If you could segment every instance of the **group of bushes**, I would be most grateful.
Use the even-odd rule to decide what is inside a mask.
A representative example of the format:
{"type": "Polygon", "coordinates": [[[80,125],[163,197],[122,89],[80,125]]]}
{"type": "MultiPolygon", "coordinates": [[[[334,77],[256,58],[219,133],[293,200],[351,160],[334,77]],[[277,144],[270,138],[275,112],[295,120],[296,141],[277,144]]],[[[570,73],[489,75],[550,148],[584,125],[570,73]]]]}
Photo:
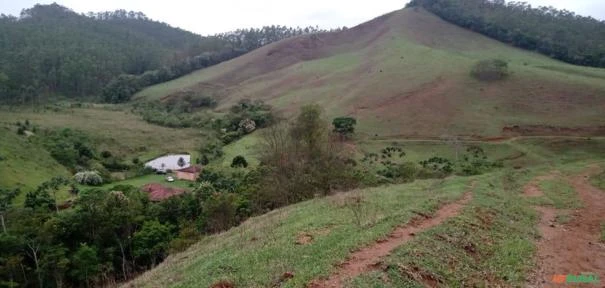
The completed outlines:
{"type": "Polygon", "coordinates": [[[190,99],[176,100],[172,100],[167,103],[158,102],[141,102],[133,105],[133,112],[142,116],[143,120],[157,125],[174,128],[184,128],[193,127],[200,128],[204,127],[210,123],[212,117],[205,112],[196,110],[196,108],[202,109],[212,107],[215,105],[214,99],[207,97],[202,97],[196,100],[190,99]]]}
{"type": "MultiPolygon", "coordinates": [[[[387,179],[392,182],[410,182],[416,179],[441,178],[451,175],[455,173],[463,176],[478,175],[484,173],[496,167],[501,167],[502,163],[490,161],[482,148],[478,146],[471,145],[467,147],[466,152],[460,161],[454,162],[442,157],[435,156],[417,163],[408,161],[404,161],[405,153],[401,147],[396,147],[390,146],[382,149],[380,155],[375,153],[367,153],[362,160],[362,163],[377,170],[376,174],[387,179]]],[[[375,179],[371,179],[370,183],[374,183],[375,179]]],[[[378,181],[379,184],[385,181],[378,181]]]]}
{"type": "Polygon", "coordinates": [[[220,134],[220,138],[224,144],[228,144],[257,129],[267,127],[276,121],[275,116],[273,112],[272,107],[259,100],[255,101],[252,101],[245,99],[232,106],[229,111],[224,117],[217,119],[213,122],[213,126],[220,134]]]}

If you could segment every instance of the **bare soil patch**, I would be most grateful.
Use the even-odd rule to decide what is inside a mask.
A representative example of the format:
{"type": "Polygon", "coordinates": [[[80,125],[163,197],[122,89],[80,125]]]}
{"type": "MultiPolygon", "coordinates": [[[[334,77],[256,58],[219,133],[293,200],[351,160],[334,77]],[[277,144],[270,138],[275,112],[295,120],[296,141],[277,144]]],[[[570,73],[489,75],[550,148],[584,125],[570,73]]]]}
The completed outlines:
{"type": "Polygon", "coordinates": [[[605,126],[572,127],[565,127],[545,125],[515,125],[513,126],[507,126],[502,128],[502,133],[507,136],[601,136],[605,135],[605,126]]]}
{"type": "MultiPolygon", "coordinates": [[[[580,175],[569,178],[570,183],[583,201],[584,207],[573,212],[573,219],[565,225],[555,225],[557,209],[541,207],[535,208],[543,215],[538,226],[542,239],[538,242],[537,261],[537,268],[534,275],[530,281],[529,287],[554,287],[559,284],[552,283],[553,275],[578,275],[584,273],[591,273],[598,276],[602,282],[605,277],[605,245],[599,242],[600,228],[601,222],[605,217],[605,193],[592,186],[588,182],[588,176],[598,172],[598,167],[592,167],[580,175]]],[[[586,286],[582,284],[574,287],[595,287],[594,283],[586,286]]]]}
{"type": "Polygon", "coordinates": [[[533,179],[524,187],[524,196],[527,197],[540,197],[544,195],[543,193],[538,186],[541,181],[547,180],[551,180],[561,176],[561,173],[558,171],[554,171],[546,175],[539,176],[533,179]]]}
{"type": "Polygon", "coordinates": [[[472,194],[468,191],[463,198],[457,201],[443,206],[430,218],[425,217],[413,219],[410,224],[398,227],[385,239],[381,239],[370,245],[352,253],[345,262],[338,266],[338,270],[333,273],[326,280],[314,280],[307,286],[313,288],[332,287],[341,287],[344,280],[358,276],[362,273],[376,269],[380,264],[380,259],[390,254],[396,248],[412,239],[417,234],[440,224],[446,220],[459,214],[462,209],[472,198],[472,194]]]}

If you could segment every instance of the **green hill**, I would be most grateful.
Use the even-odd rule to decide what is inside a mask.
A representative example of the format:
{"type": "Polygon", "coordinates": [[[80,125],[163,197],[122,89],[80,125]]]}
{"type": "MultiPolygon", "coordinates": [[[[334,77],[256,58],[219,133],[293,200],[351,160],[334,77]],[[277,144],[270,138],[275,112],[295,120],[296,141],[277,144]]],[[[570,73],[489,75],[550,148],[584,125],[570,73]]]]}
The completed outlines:
{"type": "Polygon", "coordinates": [[[4,127],[0,127],[0,159],[0,187],[7,188],[20,188],[25,192],[34,189],[43,182],[47,181],[56,176],[64,176],[68,177],[71,175],[68,170],[51,157],[48,151],[33,142],[28,140],[26,136],[19,136],[15,132],[4,127]]]}
{"type": "Polygon", "coordinates": [[[205,37],[152,20],[140,12],[120,10],[109,12],[79,14],[55,3],[48,5],[38,5],[24,10],[19,17],[1,15],[0,20],[0,60],[0,101],[18,103],[37,103],[57,95],[78,98],[100,95],[104,85],[121,73],[138,74],[172,64],[192,56],[221,47],[225,42],[214,37],[205,37]]]}
{"type": "Polygon", "coordinates": [[[542,125],[576,127],[601,125],[604,111],[605,70],[569,65],[536,53],[521,50],[451,24],[420,8],[408,8],[385,15],[345,31],[296,37],[271,44],[232,60],[210,68],[201,70],[170,82],[147,88],[134,96],[139,101],[165,99],[189,95],[212,95],[220,100],[218,110],[225,109],[242,98],[263,99],[288,115],[305,103],[320,103],[330,116],[349,115],[359,118],[359,131],[378,136],[439,136],[445,134],[500,136],[505,126],[542,125]],[[471,69],[478,61],[493,58],[505,60],[512,74],[506,80],[487,83],[476,80],[470,76],[471,69]]]}

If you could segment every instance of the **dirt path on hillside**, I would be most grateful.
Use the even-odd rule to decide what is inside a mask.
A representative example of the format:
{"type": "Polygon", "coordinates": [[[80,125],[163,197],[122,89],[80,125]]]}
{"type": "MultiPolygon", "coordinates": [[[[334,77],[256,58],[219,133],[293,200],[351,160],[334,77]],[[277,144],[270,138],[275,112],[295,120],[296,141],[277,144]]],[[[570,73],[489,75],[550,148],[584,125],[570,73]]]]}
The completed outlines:
{"type": "Polygon", "coordinates": [[[461,199],[455,202],[444,205],[430,218],[413,219],[410,224],[396,228],[386,239],[382,239],[371,245],[352,253],[343,264],[339,266],[338,270],[331,274],[328,279],[312,281],[307,287],[312,288],[337,287],[343,287],[344,280],[353,278],[362,274],[362,273],[376,269],[377,265],[382,258],[390,254],[396,248],[412,239],[416,234],[440,224],[446,220],[459,214],[463,207],[472,199],[472,192],[467,192],[461,199]]]}
{"type": "MultiPolygon", "coordinates": [[[[555,218],[559,210],[551,207],[535,207],[542,214],[538,227],[542,237],[538,243],[537,256],[537,268],[535,273],[529,281],[529,287],[561,287],[562,284],[553,283],[553,275],[578,275],[582,273],[591,273],[598,276],[602,282],[598,284],[571,284],[575,287],[605,287],[605,245],[600,242],[600,234],[601,224],[605,219],[605,192],[599,190],[588,183],[588,177],[598,172],[599,168],[592,165],[588,170],[577,176],[568,178],[569,183],[573,186],[583,203],[583,208],[576,210],[572,213],[573,220],[563,225],[556,225],[555,218]]],[[[535,193],[526,189],[526,195],[535,193]]],[[[525,189],[532,188],[529,184],[525,189]]]]}

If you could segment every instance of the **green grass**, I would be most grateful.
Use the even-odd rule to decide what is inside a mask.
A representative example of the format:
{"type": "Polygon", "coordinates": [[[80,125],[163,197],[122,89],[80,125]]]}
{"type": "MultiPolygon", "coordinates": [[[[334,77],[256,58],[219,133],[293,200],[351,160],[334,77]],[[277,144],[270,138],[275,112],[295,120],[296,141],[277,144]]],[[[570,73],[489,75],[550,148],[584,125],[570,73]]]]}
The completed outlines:
{"type": "Polygon", "coordinates": [[[136,287],[207,287],[220,280],[233,281],[237,287],[268,287],[285,272],[292,271],[297,275],[282,287],[304,287],[308,281],[321,276],[327,276],[334,265],[343,260],[353,248],[362,246],[386,235],[397,225],[407,222],[415,215],[413,211],[424,213],[434,212],[439,205],[457,199],[467,190],[470,179],[453,177],[445,181],[420,181],[406,185],[396,185],[372,189],[367,189],[309,201],[278,210],[265,215],[248,220],[240,226],[222,234],[206,237],[187,251],[170,257],[156,269],[141,276],[134,281],[136,287]],[[350,209],[345,206],[347,197],[358,196],[363,198],[361,227],[357,225],[350,209]],[[313,235],[313,243],[306,245],[296,245],[297,236],[303,232],[313,235]]]}
{"type": "Polygon", "coordinates": [[[132,178],[121,181],[117,181],[103,185],[98,187],[86,186],[79,186],[83,189],[98,188],[105,189],[109,189],[116,186],[121,185],[129,185],[137,187],[141,187],[147,184],[156,183],[161,184],[168,187],[179,188],[190,190],[192,184],[195,184],[195,182],[188,181],[175,179],[175,182],[167,182],[165,178],[169,175],[161,175],[151,174],[148,175],[132,178]]]}
{"type": "Polygon", "coordinates": [[[224,155],[221,159],[217,161],[221,167],[230,167],[232,162],[233,158],[239,155],[244,156],[248,163],[250,167],[254,167],[258,166],[260,162],[258,158],[258,153],[260,142],[261,144],[260,134],[263,131],[255,131],[254,133],[247,135],[240,139],[224,147],[223,148],[224,155]]]}
{"type": "Polygon", "coordinates": [[[603,191],[605,192],[605,172],[604,172],[599,173],[599,174],[591,176],[590,180],[591,184],[603,191]]]}
{"type": "MultiPolygon", "coordinates": [[[[16,129],[10,129],[0,126],[0,166],[0,187],[5,188],[20,188],[23,192],[15,199],[15,203],[22,203],[27,192],[34,189],[39,185],[55,176],[61,176],[70,177],[70,172],[52,158],[48,152],[23,136],[16,135],[16,129]]],[[[67,192],[62,190],[58,195],[60,199],[68,197],[67,192]]]]}
{"type": "MultiPolygon", "coordinates": [[[[138,116],[133,114],[124,107],[118,107],[114,106],[108,107],[103,106],[90,108],[64,108],[53,110],[45,110],[33,111],[29,109],[10,109],[0,106],[0,124],[12,125],[17,121],[29,120],[32,124],[41,128],[56,128],[60,129],[67,128],[76,129],[82,131],[91,137],[99,153],[105,150],[109,151],[114,155],[128,160],[138,157],[143,161],[151,159],[163,154],[186,152],[191,153],[196,151],[204,137],[202,131],[194,129],[183,129],[163,127],[147,123],[138,116]]],[[[5,142],[1,138],[0,142],[5,142]]]]}
{"type": "Polygon", "coordinates": [[[574,189],[568,182],[563,179],[554,179],[552,180],[545,180],[540,182],[539,185],[545,196],[554,207],[558,209],[570,209],[579,208],[582,206],[581,201],[578,197],[574,189]]]}
{"type": "MultiPolygon", "coordinates": [[[[470,287],[523,286],[533,263],[531,256],[534,252],[533,238],[537,236],[534,228],[537,218],[535,211],[521,198],[519,189],[508,191],[502,186],[504,180],[502,172],[479,177],[473,195],[473,200],[458,217],[452,218],[441,225],[419,234],[410,242],[398,248],[384,260],[381,266],[386,268],[382,271],[364,274],[351,281],[351,287],[423,287],[422,282],[432,279],[444,287],[457,287],[461,285],[470,287]]],[[[522,183],[527,182],[533,173],[516,172],[515,177],[509,178],[522,183]]],[[[523,185],[513,185],[518,188],[523,185]]]]}

